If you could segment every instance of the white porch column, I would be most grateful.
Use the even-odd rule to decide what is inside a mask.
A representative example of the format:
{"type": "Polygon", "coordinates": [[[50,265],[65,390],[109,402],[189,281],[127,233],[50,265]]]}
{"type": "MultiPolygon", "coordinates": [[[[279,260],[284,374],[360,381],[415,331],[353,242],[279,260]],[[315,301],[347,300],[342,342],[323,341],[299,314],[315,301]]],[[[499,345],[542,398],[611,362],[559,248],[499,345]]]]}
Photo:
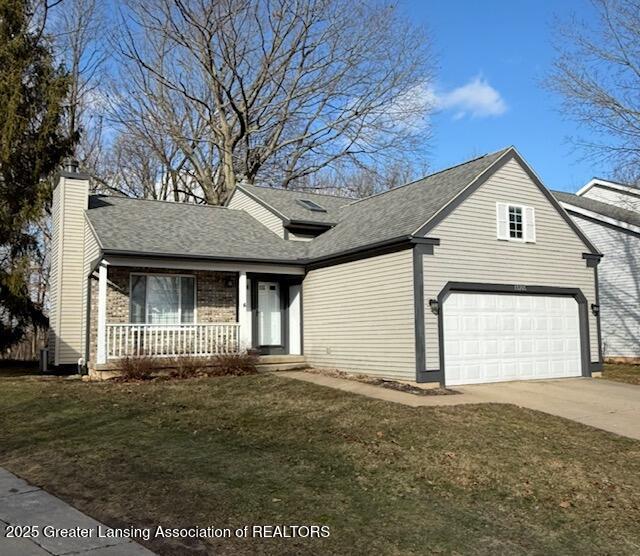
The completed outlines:
{"type": "Polygon", "coordinates": [[[97,319],[97,349],[96,364],[102,364],[106,363],[106,315],[107,293],[107,266],[104,261],[100,263],[98,274],[98,296],[97,319]]]}
{"type": "Polygon", "coordinates": [[[301,295],[302,285],[292,285],[289,289],[289,354],[294,355],[302,355],[302,341],[301,318],[301,295]]]}
{"type": "Polygon", "coordinates": [[[247,309],[248,308],[247,299],[247,276],[245,271],[240,271],[238,281],[238,321],[240,325],[239,339],[240,341],[240,349],[244,351],[251,347],[251,323],[250,314],[247,309]]]}

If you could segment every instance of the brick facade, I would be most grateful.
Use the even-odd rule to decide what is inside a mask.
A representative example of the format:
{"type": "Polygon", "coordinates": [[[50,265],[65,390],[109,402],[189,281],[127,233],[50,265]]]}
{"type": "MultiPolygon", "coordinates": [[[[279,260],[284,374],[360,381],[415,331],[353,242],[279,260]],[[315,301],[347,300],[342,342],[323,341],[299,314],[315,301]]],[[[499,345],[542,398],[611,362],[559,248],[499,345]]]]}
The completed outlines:
{"type": "MultiPolygon", "coordinates": [[[[122,324],[130,322],[130,273],[172,274],[186,274],[195,276],[196,294],[196,323],[237,322],[237,286],[238,274],[233,272],[173,270],[165,270],[137,267],[109,267],[108,269],[107,305],[107,323],[113,323],[122,324]]],[[[90,366],[94,367],[97,351],[97,328],[98,282],[95,276],[91,281],[90,340],[90,366]]]]}

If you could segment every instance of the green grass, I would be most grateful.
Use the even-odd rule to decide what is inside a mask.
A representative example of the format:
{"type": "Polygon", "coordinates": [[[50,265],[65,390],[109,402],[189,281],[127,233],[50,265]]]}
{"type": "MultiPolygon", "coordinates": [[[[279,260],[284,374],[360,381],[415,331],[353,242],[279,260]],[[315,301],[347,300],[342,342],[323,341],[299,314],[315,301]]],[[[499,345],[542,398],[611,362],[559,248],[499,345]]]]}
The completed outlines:
{"type": "Polygon", "coordinates": [[[602,378],[610,380],[640,385],[640,365],[624,364],[605,364],[603,371],[602,378]]]}
{"type": "Polygon", "coordinates": [[[0,384],[0,465],[53,492],[89,514],[111,525],[218,526],[238,527],[255,524],[322,524],[331,527],[331,537],[321,540],[159,541],[148,546],[162,554],[415,554],[436,553],[481,554],[637,554],[640,550],[640,443],[545,414],[505,405],[411,408],[270,375],[131,384],[22,381],[3,380],[0,384]]]}

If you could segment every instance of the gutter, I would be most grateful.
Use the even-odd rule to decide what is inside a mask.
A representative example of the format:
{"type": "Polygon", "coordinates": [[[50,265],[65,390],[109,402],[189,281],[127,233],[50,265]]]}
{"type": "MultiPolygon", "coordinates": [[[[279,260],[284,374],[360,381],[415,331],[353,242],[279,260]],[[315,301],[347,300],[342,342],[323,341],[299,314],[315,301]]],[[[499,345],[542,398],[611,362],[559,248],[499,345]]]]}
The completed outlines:
{"type": "Polygon", "coordinates": [[[313,258],[286,259],[246,258],[213,256],[167,253],[143,252],[127,250],[103,249],[100,257],[115,256],[130,256],[156,258],[228,262],[298,266],[304,267],[306,271],[323,266],[327,266],[361,258],[366,258],[387,252],[408,248],[418,245],[440,245],[440,240],[436,238],[425,238],[408,235],[404,235],[387,240],[345,250],[340,252],[313,258]]]}

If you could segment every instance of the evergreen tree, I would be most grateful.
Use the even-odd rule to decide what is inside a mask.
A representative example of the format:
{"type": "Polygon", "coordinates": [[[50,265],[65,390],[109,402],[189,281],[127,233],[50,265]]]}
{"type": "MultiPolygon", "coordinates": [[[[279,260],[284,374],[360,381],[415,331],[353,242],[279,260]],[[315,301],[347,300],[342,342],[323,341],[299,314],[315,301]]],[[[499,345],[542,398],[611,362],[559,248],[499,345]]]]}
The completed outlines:
{"type": "Polygon", "coordinates": [[[77,137],[65,137],[60,124],[64,109],[63,105],[70,84],[68,75],[55,65],[51,49],[43,32],[47,8],[37,0],[0,0],[0,350],[20,340],[29,325],[44,326],[46,322],[42,307],[33,301],[29,293],[29,257],[38,246],[33,225],[41,217],[50,197],[50,185],[44,180],[55,171],[64,157],[70,154],[77,137]]]}

